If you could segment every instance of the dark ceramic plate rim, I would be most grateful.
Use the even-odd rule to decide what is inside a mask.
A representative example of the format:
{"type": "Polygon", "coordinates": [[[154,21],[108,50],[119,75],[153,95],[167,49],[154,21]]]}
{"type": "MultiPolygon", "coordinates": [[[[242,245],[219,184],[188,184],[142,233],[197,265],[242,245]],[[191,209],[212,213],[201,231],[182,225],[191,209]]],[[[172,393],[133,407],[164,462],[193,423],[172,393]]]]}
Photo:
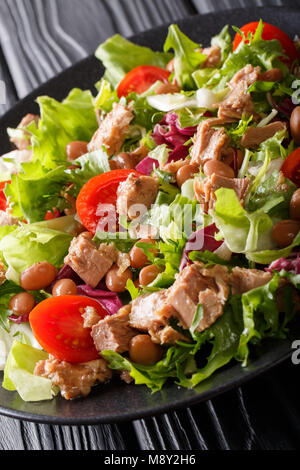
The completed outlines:
{"type": "MultiPolygon", "coordinates": [[[[213,377],[226,378],[226,373],[233,371],[233,378],[223,382],[209,390],[194,395],[188,398],[180,399],[180,389],[176,399],[169,403],[162,403],[149,408],[142,409],[126,412],[117,412],[106,415],[84,416],[68,416],[49,415],[34,413],[8,407],[0,403],[0,414],[10,417],[40,423],[77,425],[82,424],[111,423],[151,416],[170,411],[182,407],[187,407],[214,397],[240,385],[269,370],[288,358],[291,354],[291,344],[292,338],[277,342],[274,347],[269,345],[266,352],[256,361],[252,361],[247,368],[242,368],[236,363],[215,373],[213,377]]],[[[91,56],[61,72],[58,76],[51,79],[29,94],[1,117],[0,122],[0,137],[5,144],[1,153],[8,150],[8,143],[5,130],[7,126],[15,126],[25,112],[34,112],[35,105],[33,103],[37,96],[47,93],[51,94],[51,91],[44,91],[47,89],[51,90],[59,81],[63,81],[68,74],[72,75],[72,71],[82,69],[87,65],[99,68],[98,62],[91,56]]],[[[205,15],[198,15],[176,22],[180,25],[187,24],[191,26],[197,22],[204,24],[208,20],[224,17],[223,24],[231,23],[230,16],[241,18],[241,22],[247,22],[262,16],[266,19],[269,15],[275,17],[279,10],[287,15],[299,15],[299,10],[294,9],[263,7],[259,8],[240,9],[229,12],[214,13],[205,15]]],[[[160,35],[167,25],[163,25],[157,28],[132,36],[132,40],[144,44],[143,38],[150,33],[160,35]]],[[[123,387],[134,387],[120,384],[120,395],[123,387]]],[[[65,94],[65,90],[61,96],[55,96],[60,100],[65,94]]],[[[177,386],[173,385],[167,387],[167,391],[177,386]]],[[[76,399],[72,404],[80,406],[76,399]]],[[[144,386],[144,393],[150,393],[144,386]]],[[[207,379],[204,383],[208,382],[212,379],[207,379]]]]}

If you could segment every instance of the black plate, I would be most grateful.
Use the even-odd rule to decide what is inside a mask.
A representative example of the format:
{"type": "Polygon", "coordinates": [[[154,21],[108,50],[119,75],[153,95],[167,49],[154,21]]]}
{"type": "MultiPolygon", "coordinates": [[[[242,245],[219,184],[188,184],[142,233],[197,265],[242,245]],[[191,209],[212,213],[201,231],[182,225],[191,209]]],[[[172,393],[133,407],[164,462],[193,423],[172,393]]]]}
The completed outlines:
{"type": "MultiPolygon", "coordinates": [[[[185,407],[198,402],[209,399],[246,381],[271,368],[290,356],[292,339],[300,336],[293,327],[293,336],[286,340],[266,342],[263,346],[260,356],[249,364],[247,368],[243,368],[238,364],[234,363],[219,371],[193,390],[179,388],[175,385],[168,385],[162,391],[152,395],[145,386],[126,385],[116,380],[107,385],[95,387],[89,397],[68,401],[58,397],[51,401],[35,403],[26,403],[15,393],[0,388],[0,413],[7,416],[43,423],[62,424],[84,424],[107,423],[135,419],[168,411],[178,407],[185,407]]],[[[292,36],[299,32],[300,10],[289,10],[285,8],[255,8],[251,9],[241,9],[199,16],[194,16],[178,22],[181,29],[197,42],[208,45],[211,37],[217,33],[227,23],[239,26],[262,17],[264,20],[280,27],[292,36]]],[[[93,89],[93,84],[98,81],[103,72],[98,60],[91,56],[68,69],[36,90],[16,105],[0,119],[0,132],[1,154],[9,150],[10,146],[6,133],[6,128],[16,126],[25,113],[39,111],[34,101],[37,96],[47,94],[58,99],[63,99],[72,87],[76,87],[93,89]]],[[[148,46],[161,51],[167,31],[167,25],[134,36],[132,40],[142,45],[148,46]]]]}

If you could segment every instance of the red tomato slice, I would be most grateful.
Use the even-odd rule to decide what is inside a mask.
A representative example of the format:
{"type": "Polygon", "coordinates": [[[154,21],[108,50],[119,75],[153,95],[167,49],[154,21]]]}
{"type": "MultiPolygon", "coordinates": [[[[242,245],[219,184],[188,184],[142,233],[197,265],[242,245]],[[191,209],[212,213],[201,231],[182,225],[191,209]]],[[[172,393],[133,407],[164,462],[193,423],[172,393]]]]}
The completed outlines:
{"type": "MultiPolygon", "coordinates": [[[[99,222],[102,222],[105,227],[106,220],[111,219],[111,225],[116,227],[116,213],[115,209],[112,211],[106,210],[104,205],[101,211],[101,204],[106,205],[111,205],[111,207],[115,208],[117,197],[117,190],[120,183],[126,180],[128,176],[133,173],[139,176],[142,174],[132,169],[122,169],[120,170],[113,170],[109,172],[98,175],[87,182],[81,190],[77,198],[76,205],[77,212],[82,223],[91,233],[96,233],[99,222]]],[[[103,228],[99,230],[108,230],[103,228]]]]}
{"type": "Polygon", "coordinates": [[[99,354],[94,345],[89,328],[84,328],[82,314],[85,307],[90,306],[95,308],[102,319],[107,315],[106,310],[96,300],[82,296],[67,295],[48,298],[37,305],[30,313],[29,321],[35,337],[44,350],[58,359],[62,361],[73,363],[87,362],[99,358],[99,354]]]}
{"type": "MultiPolygon", "coordinates": [[[[262,34],[262,39],[267,40],[277,39],[281,44],[284,52],[289,58],[289,63],[292,63],[295,59],[299,59],[299,55],[295,46],[293,42],[289,36],[283,31],[274,25],[263,22],[264,26],[262,34]]],[[[259,22],[252,22],[245,25],[240,30],[245,33],[246,38],[249,32],[254,34],[258,26],[259,22]]],[[[233,44],[233,50],[235,50],[238,46],[242,40],[242,36],[237,33],[235,36],[233,44]]]]}
{"type": "Polygon", "coordinates": [[[291,181],[299,187],[300,187],[300,148],[298,148],[295,150],[287,157],[282,165],[281,170],[283,172],[284,176],[291,180],[291,181]]]}
{"type": "Polygon", "coordinates": [[[134,92],[141,94],[150,88],[149,87],[159,80],[165,83],[168,83],[168,77],[170,76],[170,72],[161,68],[154,66],[138,66],[129,72],[120,83],[118,87],[117,91],[119,98],[122,96],[127,96],[129,93],[134,92]]]}
{"type": "Polygon", "coordinates": [[[46,212],[44,219],[45,220],[47,221],[50,220],[60,217],[60,211],[58,211],[55,207],[53,211],[53,212],[49,210],[49,211],[46,212]]]}
{"type": "Polygon", "coordinates": [[[6,211],[4,210],[6,210],[8,206],[6,197],[4,193],[4,190],[7,183],[11,183],[11,181],[3,181],[5,182],[0,182],[0,210],[6,211]]]}

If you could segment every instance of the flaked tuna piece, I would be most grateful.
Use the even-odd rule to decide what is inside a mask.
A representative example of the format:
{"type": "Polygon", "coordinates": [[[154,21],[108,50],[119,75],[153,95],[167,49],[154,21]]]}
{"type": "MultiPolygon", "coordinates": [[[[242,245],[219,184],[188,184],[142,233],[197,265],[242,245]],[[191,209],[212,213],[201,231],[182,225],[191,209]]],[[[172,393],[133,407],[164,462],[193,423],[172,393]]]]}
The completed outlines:
{"type": "Polygon", "coordinates": [[[203,316],[197,328],[197,331],[203,331],[211,325],[222,315],[224,306],[229,294],[229,285],[228,287],[229,274],[228,270],[225,266],[217,265],[206,268],[200,263],[196,263],[183,269],[178,276],[174,284],[169,288],[165,303],[167,307],[163,306],[157,313],[164,321],[171,316],[175,316],[179,321],[179,325],[186,329],[190,329],[196,311],[197,305],[201,304],[203,308],[203,316]]]}
{"type": "Polygon", "coordinates": [[[1,259],[0,260],[0,286],[6,279],[6,268],[1,259]]]}
{"type": "Polygon", "coordinates": [[[120,379],[126,383],[128,384],[132,383],[133,379],[130,374],[129,371],[125,370],[122,370],[120,373],[120,379]]]}
{"type": "Polygon", "coordinates": [[[221,49],[217,46],[210,46],[212,47],[208,47],[201,50],[201,53],[206,55],[207,57],[205,61],[201,66],[201,67],[206,68],[213,68],[217,66],[220,63],[221,59],[221,49]]]}
{"type": "Polygon", "coordinates": [[[229,178],[221,176],[216,174],[212,174],[201,181],[198,177],[194,181],[194,187],[196,198],[201,204],[203,204],[206,211],[213,208],[216,199],[214,194],[216,190],[222,188],[226,188],[233,189],[241,203],[243,203],[245,199],[249,186],[250,182],[250,178],[229,178]]]}
{"type": "Polygon", "coordinates": [[[83,327],[86,328],[91,328],[101,320],[101,318],[95,308],[90,306],[88,306],[84,309],[84,313],[80,316],[82,316],[84,320],[83,327]]]}
{"type": "Polygon", "coordinates": [[[251,127],[247,129],[243,136],[241,140],[241,144],[246,148],[250,148],[255,147],[259,145],[266,140],[274,136],[278,132],[286,129],[286,123],[279,121],[277,121],[262,127],[251,127]]]}
{"type": "Polygon", "coordinates": [[[98,130],[97,130],[88,146],[89,152],[100,150],[104,146],[107,150],[108,155],[111,156],[119,152],[122,146],[131,121],[134,117],[131,111],[125,107],[117,103],[113,103],[113,108],[101,122],[98,130]]]}
{"type": "Polygon", "coordinates": [[[161,308],[165,303],[167,292],[166,288],[154,293],[142,295],[133,300],[131,310],[129,317],[130,321],[130,325],[134,328],[146,332],[150,330],[155,330],[164,327],[165,325],[160,319],[155,317],[155,312],[161,308]]]}
{"type": "Polygon", "coordinates": [[[150,209],[152,204],[154,203],[158,193],[159,185],[155,178],[148,176],[138,176],[133,173],[128,176],[125,182],[120,183],[117,192],[117,210],[120,215],[126,215],[131,220],[135,219],[145,212],[150,209]]]}
{"type": "Polygon", "coordinates": [[[258,79],[260,81],[268,81],[273,82],[280,81],[283,77],[283,73],[281,69],[277,68],[274,68],[267,71],[260,73],[258,79]]]}
{"type": "Polygon", "coordinates": [[[259,79],[260,67],[254,67],[248,63],[246,66],[236,73],[229,83],[230,92],[224,100],[220,103],[215,105],[216,108],[219,108],[218,115],[219,118],[228,119],[241,119],[243,115],[252,116],[250,115],[257,116],[256,115],[250,93],[247,93],[248,87],[259,79]]]}
{"type": "Polygon", "coordinates": [[[175,175],[179,169],[187,164],[187,160],[185,159],[179,159],[181,160],[173,161],[172,161],[163,165],[163,170],[170,173],[174,173],[175,175]]]}
{"type": "Polygon", "coordinates": [[[211,127],[218,126],[223,126],[227,124],[235,122],[235,119],[225,118],[213,117],[205,120],[205,122],[209,124],[211,127]]]}
{"type": "Polygon", "coordinates": [[[122,308],[115,314],[106,317],[93,326],[91,334],[97,350],[100,352],[104,350],[110,350],[121,353],[128,351],[130,340],[139,333],[129,325],[129,319],[130,305],[122,308]]]}
{"type": "Polygon", "coordinates": [[[245,268],[235,267],[232,271],[230,277],[229,282],[232,287],[232,294],[236,295],[245,293],[255,288],[260,287],[268,283],[272,279],[272,274],[270,273],[255,269],[249,269],[245,268]]]}
{"type": "Polygon", "coordinates": [[[37,128],[40,117],[37,115],[31,114],[27,114],[21,121],[18,126],[17,128],[21,130],[23,130],[24,138],[10,138],[10,141],[15,145],[17,149],[21,150],[25,150],[29,147],[31,143],[30,138],[30,134],[31,133],[24,129],[32,122],[35,122],[37,128]]]}
{"type": "Polygon", "coordinates": [[[190,163],[193,164],[193,163],[204,166],[205,162],[211,159],[220,160],[222,155],[222,150],[226,148],[230,144],[230,139],[226,133],[224,128],[215,129],[211,127],[210,123],[206,121],[202,121],[198,126],[196,135],[193,140],[194,140],[194,144],[191,151],[191,159],[190,163]]]}
{"type": "Polygon", "coordinates": [[[94,288],[96,287],[114,263],[116,254],[113,245],[101,244],[99,250],[96,244],[92,240],[92,234],[85,232],[72,240],[69,250],[69,252],[65,259],[65,264],[68,264],[78,275],[84,282],[94,288]]]}
{"type": "Polygon", "coordinates": [[[0,210],[0,227],[7,226],[7,225],[11,226],[15,225],[19,225],[19,222],[17,218],[13,217],[9,211],[9,210],[4,211],[0,210]]]}
{"type": "Polygon", "coordinates": [[[186,340],[186,338],[178,332],[172,328],[169,324],[169,318],[174,317],[177,317],[176,313],[173,309],[166,306],[165,302],[168,290],[161,290],[161,291],[150,294],[141,295],[133,301],[130,316],[130,325],[135,328],[142,331],[147,332],[151,335],[153,342],[161,344],[175,344],[177,340],[186,340]],[[169,314],[168,319],[162,318],[156,314],[163,308],[167,309],[169,314]]]}
{"type": "Polygon", "coordinates": [[[58,386],[63,397],[68,400],[81,396],[85,396],[89,394],[93,385],[97,383],[110,381],[112,373],[104,359],[100,358],[96,360],[80,364],[71,364],[64,361],[60,361],[49,355],[49,359],[45,360],[39,361],[35,367],[34,374],[43,377],[49,378],[54,386],[58,386]]]}

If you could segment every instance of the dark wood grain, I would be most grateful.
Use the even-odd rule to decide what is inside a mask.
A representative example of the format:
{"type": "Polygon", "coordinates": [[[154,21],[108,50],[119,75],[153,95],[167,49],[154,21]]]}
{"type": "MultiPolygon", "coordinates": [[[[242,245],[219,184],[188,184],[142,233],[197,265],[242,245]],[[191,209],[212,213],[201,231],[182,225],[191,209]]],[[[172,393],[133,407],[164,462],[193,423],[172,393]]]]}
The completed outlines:
{"type": "MultiPolygon", "coordinates": [[[[300,407],[297,390],[294,383],[295,367],[288,363],[284,363],[273,371],[236,390],[227,393],[209,402],[160,416],[117,425],[108,425],[80,427],[42,425],[19,421],[0,416],[0,450],[134,450],[139,448],[144,450],[271,449],[295,449],[299,445],[300,425],[300,407]]],[[[6,104],[0,106],[1,114],[17,100],[48,79],[73,63],[93,52],[97,45],[111,35],[117,32],[127,36],[163,23],[172,21],[197,12],[206,13],[217,9],[253,5],[253,0],[231,0],[222,2],[215,0],[0,0],[0,80],[5,80],[7,92],[6,104]]],[[[258,5],[277,5],[288,4],[295,7],[300,1],[278,0],[257,0],[258,5]]]]}

